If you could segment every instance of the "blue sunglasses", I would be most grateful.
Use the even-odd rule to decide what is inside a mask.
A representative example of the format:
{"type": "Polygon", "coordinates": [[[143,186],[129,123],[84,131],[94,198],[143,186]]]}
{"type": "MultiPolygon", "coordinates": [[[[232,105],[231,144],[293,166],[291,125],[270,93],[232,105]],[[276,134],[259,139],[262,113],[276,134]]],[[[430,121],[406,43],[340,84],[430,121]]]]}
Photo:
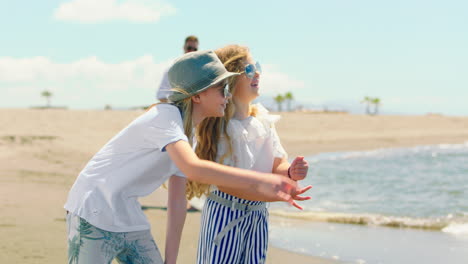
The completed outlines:
{"type": "Polygon", "coordinates": [[[220,87],[219,91],[221,92],[221,96],[225,98],[226,98],[232,95],[230,91],[229,93],[229,84],[228,82],[224,82],[224,83],[217,84],[212,87],[220,87]]]}
{"type": "Polygon", "coordinates": [[[257,71],[260,75],[262,72],[262,70],[259,62],[256,62],[254,66],[254,64],[247,64],[244,71],[246,75],[249,79],[253,79],[257,71]]]}
{"type": "Polygon", "coordinates": [[[227,82],[224,86],[222,93],[224,98],[226,98],[230,96],[231,96],[231,94],[229,90],[229,85],[227,82]]]}

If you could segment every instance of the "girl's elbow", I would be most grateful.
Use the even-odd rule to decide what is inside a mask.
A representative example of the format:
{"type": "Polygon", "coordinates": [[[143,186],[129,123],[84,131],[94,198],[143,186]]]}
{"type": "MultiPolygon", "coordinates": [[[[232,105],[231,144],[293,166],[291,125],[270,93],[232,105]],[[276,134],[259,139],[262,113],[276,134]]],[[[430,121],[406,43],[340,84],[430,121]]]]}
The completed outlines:
{"type": "Polygon", "coordinates": [[[195,181],[200,181],[201,177],[200,167],[198,164],[194,164],[190,166],[188,166],[188,167],[184,173],[188,180],[195,181]]]}
{"type": "Polygon", "coordinates": [[[204,184],[210,184],[209,177],[202,171],[204,170],[200,170],[194,169],[196,170],[192,170],[187,174],[186,175],[187,179],[191,180],[192,181],[204,184]]]}
{"type": "Polygon", "coordinates": [[[186,174],[185,174],[188,180],[194,181],[198,181],[199,179],[198,175],[196,173],[190,172],[186,174]]]}

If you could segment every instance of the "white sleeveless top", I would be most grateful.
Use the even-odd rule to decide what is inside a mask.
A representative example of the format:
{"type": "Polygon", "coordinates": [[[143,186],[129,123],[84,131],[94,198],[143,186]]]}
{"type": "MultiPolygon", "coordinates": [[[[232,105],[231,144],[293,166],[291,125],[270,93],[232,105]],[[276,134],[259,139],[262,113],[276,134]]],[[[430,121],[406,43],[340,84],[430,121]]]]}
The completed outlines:
{"type": "MultiPolygon", "coordinates": [[[[232,155],[224,159],[223,164],[238,168],[254,170],[254,171],[272,173],[274,159],[279,158],[288,157],[282,146],[274,125],[280,118],[280,115],[273,115],[269,114],[268,110],[260,104],[253,104],[258,110],[257,117],[250,116],[243,120],[231,119],[228,124],[227,132],[230,137],[232,145],[232,155]]],[[[226,138],[222,135],[218,149],[218,155],[217,160],[220,161],[220,158],[228,151],[226,138]]]]}

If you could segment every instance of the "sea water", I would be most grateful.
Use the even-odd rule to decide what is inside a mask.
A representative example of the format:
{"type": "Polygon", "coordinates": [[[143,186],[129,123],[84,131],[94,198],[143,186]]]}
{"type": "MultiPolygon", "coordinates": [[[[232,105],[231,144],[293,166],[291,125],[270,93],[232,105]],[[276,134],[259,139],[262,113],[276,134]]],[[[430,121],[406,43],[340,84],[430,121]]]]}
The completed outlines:
{"type": "Polygon", "coordinates": [[[304,209],[303,213],[279,203],[272,203],[270,207],[271,219],[271,243],[277,246],[306,254],[328,257],[356,263],[468,263],[468,143],[464,144],[448,144],[407,148],[383,149],[362,152],[324,153],[307,158],[310,167],[308,176],[300,185],[312,184],[314,188],[307,193],[313,197],[310,201],[300,202],[304,209]]]}

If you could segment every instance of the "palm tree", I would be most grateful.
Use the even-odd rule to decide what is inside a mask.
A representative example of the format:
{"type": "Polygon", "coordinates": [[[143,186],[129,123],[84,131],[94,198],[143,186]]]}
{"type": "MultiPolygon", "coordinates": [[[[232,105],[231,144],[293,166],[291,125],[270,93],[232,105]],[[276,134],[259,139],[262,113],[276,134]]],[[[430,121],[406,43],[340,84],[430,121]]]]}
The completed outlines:
{"type": "Polygon", "coordinates": [[[363,100],[362,99],[361,103],[365,103],[366,105],[366,114],[369,114],[370,116],[370,111],[371,97],[365,96],[363,100]]]}
{"type": "Polygon", "coordinates": [[[374,115],[378,114],[380,103],[380,98],[375,97],[374,99],[373,97],[371,102],[374,106],[374,110],[372,114],[374,115]]]}
{"type": "Polygon", "coordinates": [[[278,111],[281,112],[282,110],[282,103],[284,102],[285,98],[285,97],[280,94],[279,94],[275,97],[274,98],[275,101],[278,105],[278,111]]]}
{"type": "Polygon", "coordinates": [[[379,108],[381,102],[380,98],[374,97],[370,97],[366,96],[361,102],[366,104],[366,114],[370,115],[374,115],[378,114],[379,108]],[[372,110],[371,108],[372,106],[372,110]]]}
{"type": "Polygon", "coordinates": [[[50,98],[52,97],[52,93],[50,91],[46,90],[42,92],[41,95],[41,96],[46,98],[47,103],[46,107],[49,108],[51,104],[50,103],[50,98]]]}
{"type": "Polygon", "coordinates": [[[291,101],[293,100],[293,96],[291,92],[287,92],[284,96],[284,98],[287,102],[288,107],[288,111],[291,111],[291,101]]]}

